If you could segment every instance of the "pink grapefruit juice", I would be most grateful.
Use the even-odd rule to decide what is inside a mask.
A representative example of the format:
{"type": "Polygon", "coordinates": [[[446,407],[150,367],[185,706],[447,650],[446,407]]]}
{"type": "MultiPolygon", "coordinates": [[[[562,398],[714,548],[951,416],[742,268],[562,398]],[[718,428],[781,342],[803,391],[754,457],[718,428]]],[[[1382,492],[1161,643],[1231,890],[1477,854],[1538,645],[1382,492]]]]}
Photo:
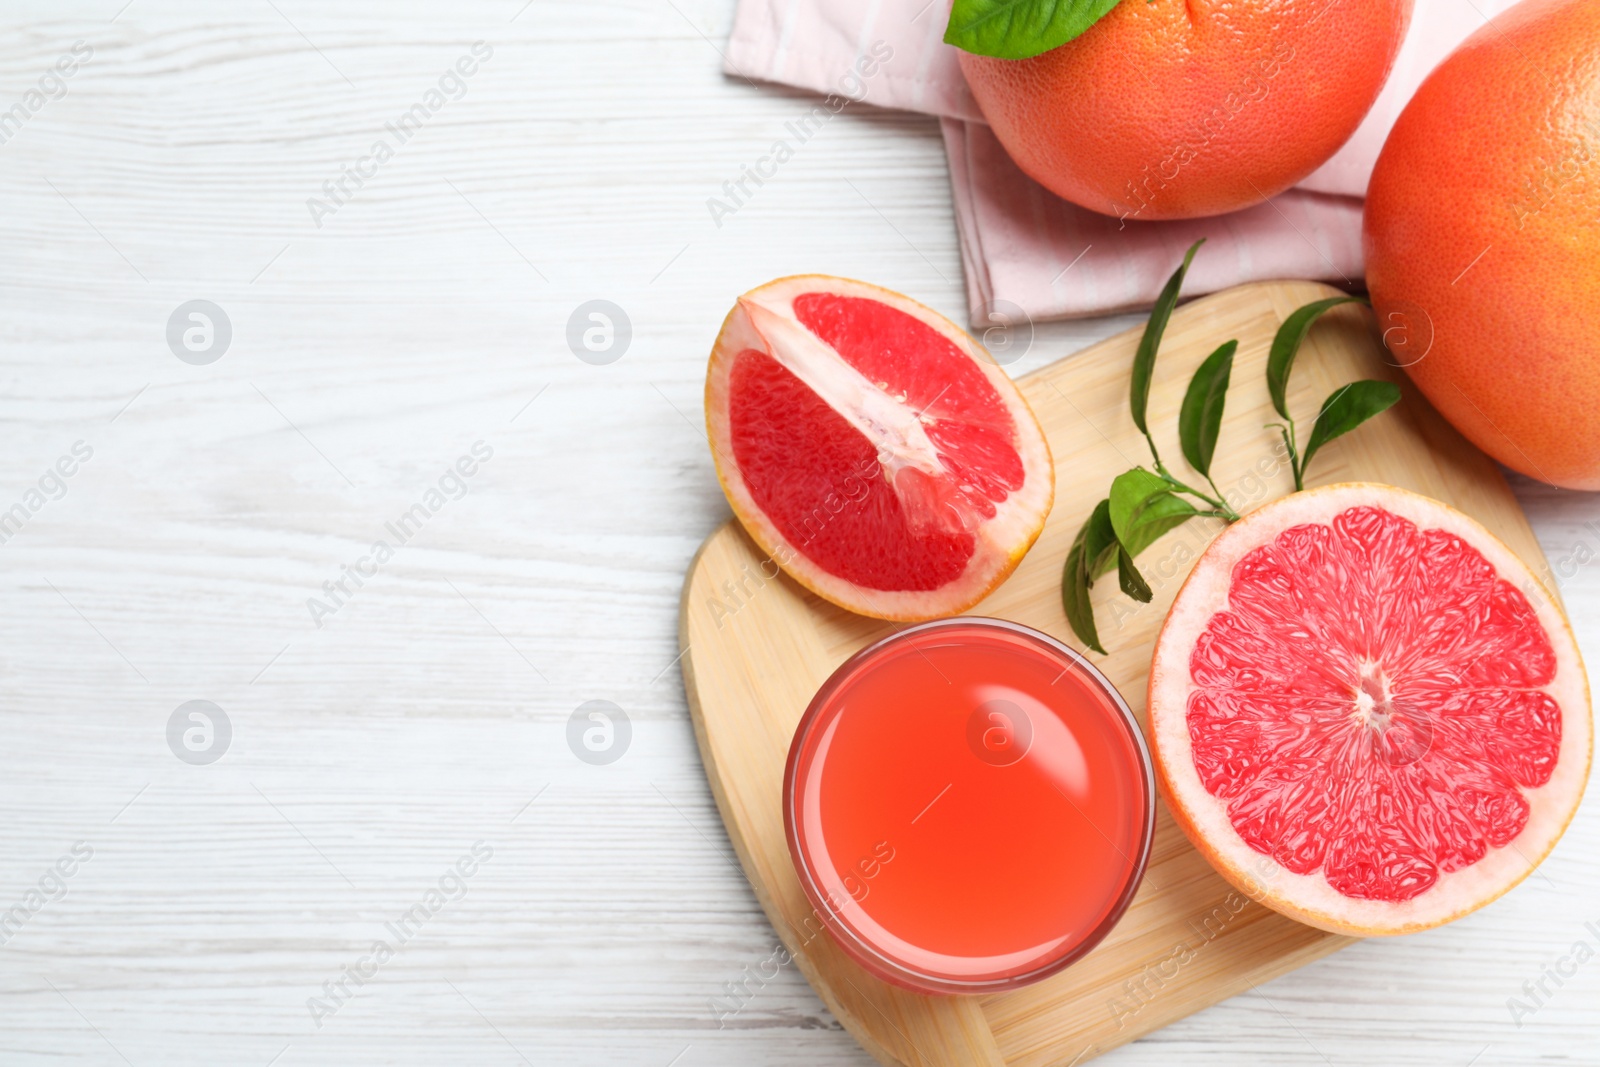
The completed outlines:
{"type": "Polygon", "coordinates": [[[1125,704],[1106,680],[1077,653],[1035,630],[991,619],[958,618],[911,627],[855,655],[824,684],[805,713],[790,750],[785,783],[785,817],[791,853],[817,916],[848,954],[877,976],[923,992],[972,992],[1011,988],[1056,972],[1092,948],[1121,916],[1142,878],[1153,829],[1153,779],[1141,732],[1125,704]]]}

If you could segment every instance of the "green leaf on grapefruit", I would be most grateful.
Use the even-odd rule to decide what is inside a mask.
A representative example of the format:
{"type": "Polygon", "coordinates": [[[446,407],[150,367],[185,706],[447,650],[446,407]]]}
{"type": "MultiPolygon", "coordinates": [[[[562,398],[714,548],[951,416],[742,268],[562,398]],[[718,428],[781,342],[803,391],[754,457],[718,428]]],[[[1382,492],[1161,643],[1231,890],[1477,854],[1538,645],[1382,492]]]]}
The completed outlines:
{"type": "Polygon", "coordinates": [[[1058,47],[1082,34],[1116,5],[1119,0],[955,0],[944,38],[945,42],[971,53],[1005,59],[1026,59],[1058,47]]]}

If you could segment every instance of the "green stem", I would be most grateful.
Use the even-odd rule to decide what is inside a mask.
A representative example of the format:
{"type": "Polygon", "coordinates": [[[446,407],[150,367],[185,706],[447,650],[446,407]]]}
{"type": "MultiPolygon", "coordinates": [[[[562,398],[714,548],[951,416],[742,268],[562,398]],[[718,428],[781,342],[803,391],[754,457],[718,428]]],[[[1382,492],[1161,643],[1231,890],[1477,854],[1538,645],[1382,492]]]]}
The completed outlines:
{"type": "Polygon", "coordinates": [[[1303,491],[1303,466],[1300,461],[1297,447],[1296,432],[1294,422],[1291,417],[1287,422],[1286,435],[1286,442],[1289,448],[1292,467],[1295,479],[1296,491],[1303,491]]]}
{"type": "MultiPolygon", "coordinates": [[[[1224,495],[1212,478],[1208,472],[1205,477],[1212,490],[1216,495],[1219,500],[1224,499],[1224,495]]],[[[1228,509],[1231,514],[1231,507],[1228,509]]]]}
{"type": "Polygon", "coordinates": [[[1207,479],[1217,496],[1214,498],[1189,486],[1175,478],[1162,462],[1152,436],[1146,431],[1145,436],[1152,455],[1155,470],[1175,491],[1187,493],[1205,502],[1222,518],[1231,523],[1238,520],[1240,516],[1221,499],[1222,495],[1208,475],[1207,479]]]}
{"type": "MultiPolygon", "coordinates": [[[[1175,491],[1189,494],[1204,502],[1230,522],[1237,521],[1239,517],[1221,498],[1221,492],[1214,498],[1178,480],[1157,459],[1156,466],[1157,474],[1165,480],[1175,491]]],[[[1212,488],[1216,488],[1213,483],[1212,488]]]]}
{"type": "Polygon", "coordinates": [[[1283,423],[1272,423],[1267,426],[1276,426],[1279,430],[1290,459],[1293,474],[1297,491],[1303,491],[1303,469],[1299,459],[1296,443],[1293,420],[1289,419],[1287,425],[1283,423]]]}
{"type": "Polygon", "coordinates": [[[1164,472],[1164,467],[1161,460],[1155,443],[1152,436],[1146,430],[1145,435],[1147,443],[1152,455],[1154,466],[1158,472],[1164,472]]]}

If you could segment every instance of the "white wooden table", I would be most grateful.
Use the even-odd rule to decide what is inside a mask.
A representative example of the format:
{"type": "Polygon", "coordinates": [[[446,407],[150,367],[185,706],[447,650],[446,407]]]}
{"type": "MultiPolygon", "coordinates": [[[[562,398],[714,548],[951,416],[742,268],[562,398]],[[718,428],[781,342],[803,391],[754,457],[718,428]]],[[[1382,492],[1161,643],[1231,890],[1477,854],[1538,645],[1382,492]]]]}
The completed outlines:
{"type": "MultiPolygon", "coordinates": [[[[728,515],[698,423],[705,353],[732,296],[772,276],[811,269],[871,278],[960,316],[964,303],[943,156],[933,121],[854,108],[824,130],[719,229],[704,204],[809,101],[718,73],[731,0],[455,0],[314,4],[306,0],[13,0],[0,41],[0,111],[23,104],[0,146],[0,513],[4,614],[0,618],[0,1063],[843,1064],[869,1062],[791,968],[751,981],[741,1009],[718,1019],[726,984],[760,972],[776,941],[731,857],[697,758],[675,661],[678,585],[696,545],[728,515]],[[613,301],[631,320],[631,343],[611,364],[581,361],[566,343],[568,317],[592,298],[613,301]],[[632,734],[620,759],[591,765],[569,748],[569,717],[592,699],[623,708],[632,734]],[[193,299],[215,303],[232,329],[226,350],[185,312],[168,344],[168,318],[193,299]],[[168,722],[194,700],[213,702],[232,729],[222,756],[221,716],[168,722]],[[409,134],[386,129],[420,103],[409,134]]],[[[1600,805],[1592,797],[1552,860],[1511,897],[1453,926],[1406,940],[1363,944],[1106,1057],[1109,1064],[1598,1062],[1600,964],[1584,963],[1517,1026],[1506,1003],[1580,942],[1600,949],[1600,805]]],[[[1519,483],[1593,663],[1600,662],[1600,565],[1600,499],[1519,483]]],[[[1134,322],[1126,316],[1043,329],[1021,372],[1134,322]]]]}

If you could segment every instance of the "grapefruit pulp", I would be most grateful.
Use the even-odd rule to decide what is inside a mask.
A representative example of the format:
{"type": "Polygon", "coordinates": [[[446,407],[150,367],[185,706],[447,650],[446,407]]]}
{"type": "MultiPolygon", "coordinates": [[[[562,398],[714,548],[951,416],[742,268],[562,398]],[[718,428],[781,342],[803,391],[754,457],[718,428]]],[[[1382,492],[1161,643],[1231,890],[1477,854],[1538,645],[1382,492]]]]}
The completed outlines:
{"type": "Polygon", "coordinates": [[[735,516],[775,564],[821,597],[857,613],[895,620],[922,620],[958,613],[975,604],[1010,573],[1038,536],[1054,497],[1053,468],[1044,435],[1016,387],[980,346],[946,318],[898,293],[848,279],[809,275],[779,279],[741,296],[725,321],[711,354],[706,389],[707,430],[718,475],[735,516]]]}
{"type": "Polygon", "coordinates": [[[1591,717],[1587,684],[1578,649],[1559,607],[1522,561],[1474,520],[1436,501],[1391,486],[1344,484],[1293,494],[1250,513],[1222,533],[1194,567],[1163,626],[1150,672],[1148,714],[1157,774],[1176,820],[1203,854],[1242,892],[1296,919],[1332,931],[1360,935],[1404,933],[1439,925],[1488,903],[1515,885],[1549,852],[1577,809],[1591,761],[1591,717]]]}

